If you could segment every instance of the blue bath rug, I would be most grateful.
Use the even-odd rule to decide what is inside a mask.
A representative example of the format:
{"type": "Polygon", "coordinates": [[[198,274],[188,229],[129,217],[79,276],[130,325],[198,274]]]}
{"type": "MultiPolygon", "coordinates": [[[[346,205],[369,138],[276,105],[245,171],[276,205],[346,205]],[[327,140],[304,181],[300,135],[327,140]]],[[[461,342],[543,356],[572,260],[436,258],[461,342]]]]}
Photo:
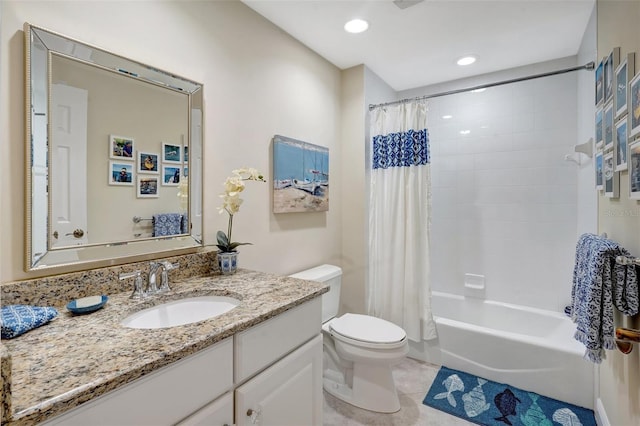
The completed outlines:
{"type": "Polygon", "coordinates": [[[501,426],[508,425],[521,426],[553,426],[557,425],[568,426],[595,426],[596,424],[593,411],[504,384],[491,381],[460,371],[442,367],[422,403],[470,422],[482,425],[501,426]]]}

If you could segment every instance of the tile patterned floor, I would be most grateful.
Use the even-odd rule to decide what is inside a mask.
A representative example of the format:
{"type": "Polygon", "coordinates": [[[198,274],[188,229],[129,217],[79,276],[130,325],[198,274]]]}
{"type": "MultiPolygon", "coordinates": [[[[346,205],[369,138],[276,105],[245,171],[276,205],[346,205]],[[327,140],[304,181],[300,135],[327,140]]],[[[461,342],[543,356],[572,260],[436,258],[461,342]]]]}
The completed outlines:
{"type": "Polygon", "coordinates": [[[324,426],[330,426],[407,426],[411,425],[438,426],[454,426],[473,425],[471,423],[422,404],[422,401],[438,371],[438,366],[407,358],[394,367],[393,373],[401,405],[401,411],[391,414],[380,414],[352,406],[324,392],[324,426]]]}

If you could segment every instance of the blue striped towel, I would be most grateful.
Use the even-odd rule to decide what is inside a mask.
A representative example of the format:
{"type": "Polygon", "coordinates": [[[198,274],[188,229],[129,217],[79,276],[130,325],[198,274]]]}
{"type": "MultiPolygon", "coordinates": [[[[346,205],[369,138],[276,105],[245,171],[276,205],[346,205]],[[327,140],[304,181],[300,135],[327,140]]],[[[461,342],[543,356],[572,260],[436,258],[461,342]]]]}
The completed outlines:
{"type": "Polygon", "coordinates": [[[626,315],[634,315],[638,313],[639,299],[636,267],[632,265],[627,266],[616,264],[615,256],[630,256],[629,252],[615,242],[593,234],[583,234],[579,239],[576,248],[576,257],[573,278],[571,316],[577,327],[574,337],[586,346],[584,358],[598,364],[605,358],[604,349],[615,349],[613,306],[626,315]]]}
{"type": "Polygon", "coordinates": [[[41,326],[47,323],[58,315],[57,309],[50,307],[42,307],[22,305],[9,305],[1,308],[0,313],[0,322],[1,336],[4,340],[16,337],[30,330],[41,326]]]}

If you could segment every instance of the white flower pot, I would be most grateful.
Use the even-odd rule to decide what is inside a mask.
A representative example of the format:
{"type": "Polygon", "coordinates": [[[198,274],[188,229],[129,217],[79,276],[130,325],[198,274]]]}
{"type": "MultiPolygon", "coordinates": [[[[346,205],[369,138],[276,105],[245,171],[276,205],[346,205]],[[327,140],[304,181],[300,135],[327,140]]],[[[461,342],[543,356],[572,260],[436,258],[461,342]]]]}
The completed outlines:
{"type": "Polygon", "coordinates": [[[221,273],[225,275],[230,275],[236,273],[237,267],[237,260],[238,252],[218,252],[217,257],[218,265],[221,273]]]}

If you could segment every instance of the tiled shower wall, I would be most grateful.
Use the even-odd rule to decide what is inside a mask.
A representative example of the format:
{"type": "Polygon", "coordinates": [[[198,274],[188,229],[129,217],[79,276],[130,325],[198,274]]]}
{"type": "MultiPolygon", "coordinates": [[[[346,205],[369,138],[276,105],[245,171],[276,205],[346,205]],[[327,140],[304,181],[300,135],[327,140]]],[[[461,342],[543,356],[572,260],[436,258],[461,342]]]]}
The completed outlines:
{"type": "Polygon", "coordinates": [[[431,99],[429,106],[429,126],[432,155],[432,232],[431,236],[432,290],[463,294],[466,273],[484,275],[487,299],[559,311],[569,302],[576,238],[577,198],[577,165],[564,159],[565,155],[572,153],[577,140],[577,73],[570,73],[490,88],[482,92],[470,92],[431,99]]]}

